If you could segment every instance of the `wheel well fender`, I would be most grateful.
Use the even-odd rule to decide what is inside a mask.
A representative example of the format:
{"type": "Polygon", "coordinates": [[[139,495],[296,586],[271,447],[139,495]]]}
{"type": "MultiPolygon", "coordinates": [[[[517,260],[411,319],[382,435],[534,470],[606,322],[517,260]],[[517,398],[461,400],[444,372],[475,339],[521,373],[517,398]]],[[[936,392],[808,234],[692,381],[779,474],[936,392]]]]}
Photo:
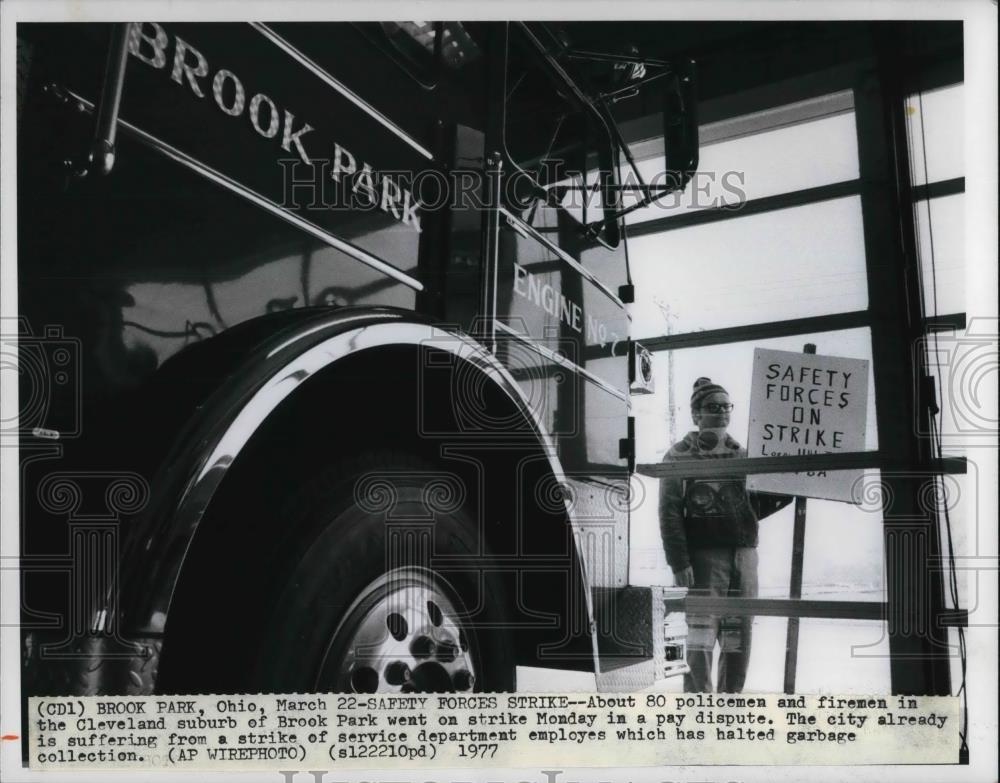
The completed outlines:
{"type": "MultiPolygon", "coordinates": [[[[251,393],[244,395],[201,443],[202,453],[164,523],[148,532],[147,548],[161,554],[156,567],[125,585],[133,600],[127,612],[129,630],[163,633],[174,601],[199,595],[212,581],[220,556],[238,560],[243,543],[219,535],[218,523],[331,456],[384,444],[409,450],[459,473],[475,490],[471,494],[487,524],[489,546],[507,562],[528,555],[534,564],[548,556],[552,568],[546,579],[544,566],[528,574],[512,568],[510,597],[519,625],[523,661],[530,662],[541,646],[559,647],[560,635],[566,635],[563,665],[586,669],[592,666],[593,642],[589,592],[581,558],[576,550],[568,505],[557,502],[561,471],[555,451],[518,386],[498,361],[471,338],[426,324],[397,318],[357,323],[303,343],[302,348],[271,367],[251,393]],[[565,608],[575,608],[574,631],[567,634],[565,608]],[[543,594],[543,606],[532,605],[528,595],[543,594]]],[[[199,415],[212,416],[212,405],[206,405],[199,415]]],[[[170,629],[184,627],[177,614],[170,629]]],[[[268,531],[247,530],[248,538],[268,531]]]]}

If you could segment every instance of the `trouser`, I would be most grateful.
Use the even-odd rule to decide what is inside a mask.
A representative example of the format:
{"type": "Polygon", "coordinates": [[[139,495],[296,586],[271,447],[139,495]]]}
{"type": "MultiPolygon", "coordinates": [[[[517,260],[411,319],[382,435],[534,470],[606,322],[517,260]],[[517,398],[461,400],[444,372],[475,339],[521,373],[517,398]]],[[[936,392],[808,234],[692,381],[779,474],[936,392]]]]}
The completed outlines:
{"type": "MultiPolygon", "coordinates": [[[[714,649],[717,639],[720,646],[720,655],[717,692],[741,692],[744,686],[751,651],[752,616],[688,615],[688,648],[687,661],[691,671],[683,677],[685,692],[712,692],[712,673],[714,649]]],[[[694,575],[693,590],[701,591],[701,596],[755,598],[758,594],[758,554],[756,548],[727,548],[692,549],[689,554],[694,575]]]]}

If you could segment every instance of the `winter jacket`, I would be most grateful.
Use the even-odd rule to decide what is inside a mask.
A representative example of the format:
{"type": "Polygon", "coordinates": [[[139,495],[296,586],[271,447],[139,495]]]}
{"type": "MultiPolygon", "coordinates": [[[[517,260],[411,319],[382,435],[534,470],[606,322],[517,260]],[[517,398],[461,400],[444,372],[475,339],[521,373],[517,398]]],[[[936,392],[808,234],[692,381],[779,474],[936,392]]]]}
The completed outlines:
{"type": "MultiPolygon", "coordinates": [[[[659,514],[661,534],[668,563],[675,572],[683,570],[690,565],[689,550],[717,547],[756,547],[758,542],[758,519],[774,512],[789,502],[788,498],[752,493],[747,490],[745,476],[718,479],[672,476],[660,479],[659,514]]],[[[662,462],[667,463],[689,460],[744,458],[747,452],[727,433],[722,449],[713,450],[701,441],[699,432],[693,430],[669,449],[662,462]]]]}

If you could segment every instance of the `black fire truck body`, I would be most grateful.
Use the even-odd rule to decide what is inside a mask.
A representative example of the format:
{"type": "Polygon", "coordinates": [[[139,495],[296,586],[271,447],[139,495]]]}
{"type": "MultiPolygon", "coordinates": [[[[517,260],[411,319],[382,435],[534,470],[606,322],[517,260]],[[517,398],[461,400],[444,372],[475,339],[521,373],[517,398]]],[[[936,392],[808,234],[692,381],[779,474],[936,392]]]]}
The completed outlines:
{"type": "MultiPolygon", "coordinates": [[[[539,24],[144,23],[126,24],[21,24],[18,28],[17,212],[20,397],[22,627],[26,694],[513,689],[516,665],[594,671],[600,688],[638,687],[684,669],[684,633],[673,591],[628,585],[629,503],[635,439],[628,396],[644,383],[641,351],[629,339],[630,284],[621,207],[622,140],[597,95],[618,93],[634,78],[638,102],[678,77],[667,67],[647,86],[638,55],[567,59],[565,32],[539,24]]],[[[675,100],[674,132],[691,126],[675,100]]]]}

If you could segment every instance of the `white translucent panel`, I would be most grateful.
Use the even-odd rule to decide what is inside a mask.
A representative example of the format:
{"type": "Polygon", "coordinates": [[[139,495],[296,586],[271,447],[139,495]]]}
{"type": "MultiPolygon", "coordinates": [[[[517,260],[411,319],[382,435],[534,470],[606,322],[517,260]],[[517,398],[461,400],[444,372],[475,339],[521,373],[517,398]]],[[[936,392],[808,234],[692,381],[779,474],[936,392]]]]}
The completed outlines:
{"type": "Polygon", "coordinates": [[[964,312],[966,308],[965,281],[965,256],[964,193],[923,200],[914,205],[914,215],[917,230],[924,312],[926,316],[964,312]]]}
{"type": "Polygon", "coordinates": [[[849,620],[817,618],[801,618],[800,623],[796,673],[796,693],[869,694],[887,694],[891,692],[889,639],[885,623],[880,621],[849,620]]]}
{"type": "Polygon", "coordinates": [[[870,329],[865,328],[853,329],[668,351],[658,351],[653,354],[653,365],[655,394],[632,396],[632,414],[636,417],[637,461],[641,463],[659,463],[669,446],[694,427],[690,413],[690,398],[694,381],[703,375],[726,387],[735,406],[732,412],[729,432],[739,442],[746,444],[749,425],[749,409],[754,349],[758,347],[778,350],[801,351],[805,343],[815,343],[818,354],[869,360],[868,396],[865,448],[871,451],[878,448],[873,376],[871,370],[872,354],[870,329]]]}
{"type": "MultiPolygon", "coordinates": [[[[802,598],[820,600],[849,601],[885,601],[883,518],[881,503],[871,503],[858,505],[817,499],[807,499],[806,505],[805,544],[804,548],[802,598]]],[[[867,471],[865,477],[865,482],[878,482],[879,471],[867,471]]]]}
{"type": "MultiPolygon", "coordinates": [[[[859,176],[855,119],[853,111],[702,146],[697,174],[681,193],[672,194],[655,203],[629,214],[626,219],[630,224],[709,207],[740,204],[744,201],[855,179],[859,176]]],[[[642,161],[638,168],[646,184],[663,181],[663,156],[642,161]]],[[[622,165],[622,182],[635,184],[635,180],[628,166],[622,165]]],[[[632,196],[625,199],[626,207],[638,200],[632,196]]]]}
{"type": "Polygon", "coordinates": [[[788,598],[790,594],[794,517],[794,508],[790,505],[759,521],[759,539],[758,544],[759,566],[759,593],[761,598],[788,598]]]}
{"type": "Polygon", "coordinates": [[[965,176],[963,142],[965,107],[963,83],[958,84],[910,96],[906,99],[905,110],[908,121],[908,130],[913,184],[918,185],[965,176]]]}
{"type": "Polygon", "coordinates": [[[634,333],[648,337],[866,309],[868,300],[860,198],[848,197],[820,203],[678,229],[636,238],[630,242],[630,258],[637,299],[632,308],[634,333]]]}
{"type": "Polygon", "coordinates": [[[517,692],[522,693],[591,693],[597,691],[595,674],[587,672],[565,671],[549,668],[523,667],[518,666],[516,670],[517,692]]]}
{"type": "MultiPolygon", "coordinates": [[[[878,621],[848,620],[817,618],[800,618],[796,673],[796,693],[828,693],[887,694],[891,691],[889,647],[885,623],[878,621]]],[[[745,692],[781,693],[783,689],[788,620],[780,617],[756,617],[754,623],[751,656],[745,692]]]]}
{"type": "Polygon", "coordinates": [[[786,640],[787,619],[782,617],[761,616],[754,618],[751,647],[751,654],[744,691],[750,693],[783,693],[784,667],[786,640]]]}

